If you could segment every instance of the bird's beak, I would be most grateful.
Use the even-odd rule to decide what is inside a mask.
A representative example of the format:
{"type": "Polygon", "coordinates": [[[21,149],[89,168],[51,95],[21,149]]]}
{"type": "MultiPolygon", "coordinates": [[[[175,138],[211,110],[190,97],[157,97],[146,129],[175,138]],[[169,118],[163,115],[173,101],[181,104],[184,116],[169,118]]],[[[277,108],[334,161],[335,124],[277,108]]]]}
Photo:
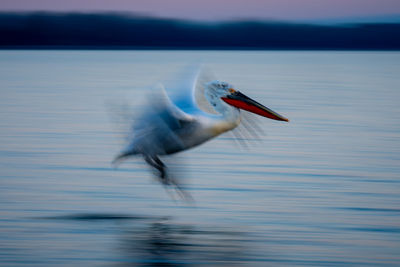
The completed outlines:
{"type": "Polygon", "coordinates": [[[235,91],[234,93],[225,97],[222,97],[222,100],[229,104],[233,106],[265,117],[276,120],[289,122],[287,121],[290,121],[286,118],[268,108],[252,99],[243,94],[238,91],[235,91]]]}

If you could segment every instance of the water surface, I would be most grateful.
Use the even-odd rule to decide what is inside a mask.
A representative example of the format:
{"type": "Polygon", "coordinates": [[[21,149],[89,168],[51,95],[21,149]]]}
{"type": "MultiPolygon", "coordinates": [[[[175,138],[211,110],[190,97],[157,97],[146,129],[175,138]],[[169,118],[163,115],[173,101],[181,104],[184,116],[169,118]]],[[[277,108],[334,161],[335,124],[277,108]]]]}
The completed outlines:
{"type": "Polygon", "coordinates": [[[198,266],[202,265],[283,266],[335,266],[339,265],[378,266],[395,266],[400,264],[400,52],[313,52],[89,51],[0,51],[0,241],[0,264],[8,266],[34,265],[38,266],[71,265],[94,266],[126,265],[139,266],[198,266]],[[128,162],[113,170],[110,163],[123,144],[115,112],[115,102],[138,108],[144,95],[154,83],[168,78],[191,62],[203,62],[213,70],[219,79],[228,81],[248,95],[290,119],[290,124],[260,118],[260,126],[265,133],[257,142],[248,141],[249,149],[244,149],[228,134],[181,154],[178,162],[184,165],[185,186],[196,201],[194,205],[173,199],[167,191],[155,181],[147,166],[139,159],[128,162]]]}

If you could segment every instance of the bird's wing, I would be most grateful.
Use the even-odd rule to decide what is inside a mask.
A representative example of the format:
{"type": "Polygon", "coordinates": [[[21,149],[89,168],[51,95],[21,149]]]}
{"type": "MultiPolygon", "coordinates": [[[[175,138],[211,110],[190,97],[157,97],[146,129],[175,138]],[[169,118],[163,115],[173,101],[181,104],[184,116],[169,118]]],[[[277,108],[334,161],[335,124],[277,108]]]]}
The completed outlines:
{"type": "MultiPolygon", "coordinates": [[[[135,119],[128,137],[129,143],[119,158],[135,154],[150,154],[159,155],[166,154],[181,150],[185,148],[184,138],[191,135],[187,132],[191,131],[198,121],[195,116],[200,114],[205,115],[207,112],[207,104],[211,106],[205,98],[204,93],[204,84],[209,81],[199,67],[188,67],[174,80],[166,83],[165,87],[161,84],[157,87],[151,90],[147,100],[142,107],[141,111],[135,119]]],[[[210,107],[209,114],[214,110],[210,107]]]]}
{"type": "Polygon", "coordinates": [[[180,136],[183,131],[195,122],[192,116],[184,112],[172,103],[162,86],[159,86],[159,90],[155,90],[149,95],[145,105],[144,105],[140,114],[135,120],[132,126],[129,138],[130,142],[123,152],[122,155],[142,154],[159,155],[171,153],[171,151],[178,151],[185,148],[180,136]]]}
{"type": "Polygon", "coordinates": [[[204,92],[205,84],[210,81],[215,80],[213,75],[208,70],[203,67],[193,66],[189,66],[184,69],[171,84],[167,84],[166,89],[167,93],[170,97],[173,104],[179,109],[183,112],[189,114],[204,113],[218,114],[212,107],[206,99],[204,92]]]}

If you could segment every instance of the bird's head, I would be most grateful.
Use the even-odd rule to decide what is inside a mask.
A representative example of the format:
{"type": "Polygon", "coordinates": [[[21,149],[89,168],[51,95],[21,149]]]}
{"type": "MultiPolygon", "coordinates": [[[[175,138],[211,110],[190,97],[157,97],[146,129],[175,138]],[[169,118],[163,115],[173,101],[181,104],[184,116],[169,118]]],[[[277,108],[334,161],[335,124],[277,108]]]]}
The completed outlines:
{"type": "Polygon", "coordinates": [[[217,81],[212,81],[206,85],[207,88],[206,95],[209,101],[214,105],[215,99],[218,98],[222,100],[229,105],[239,109],[242,109],[256,114],[265,117],[276,120],[289,122],[289,120],[283,116],[275,112],[261,104],[243,94],[237,90],[230,84],[225,82],[217,81]]]}

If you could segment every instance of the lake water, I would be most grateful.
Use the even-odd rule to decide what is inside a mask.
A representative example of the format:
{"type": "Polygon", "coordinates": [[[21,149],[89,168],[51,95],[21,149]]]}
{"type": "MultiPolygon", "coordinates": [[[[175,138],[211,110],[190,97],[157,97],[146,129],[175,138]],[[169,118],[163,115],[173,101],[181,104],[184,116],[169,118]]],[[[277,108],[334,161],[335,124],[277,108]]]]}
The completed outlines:
{"type": "Polygon", "coordinates": [[[222,266],[329,266],[346,265],[369,266],[400,266],[400,52],[295,52],[185,51],[2,51],[0,55],[0,265],[7,266],[222,266]],[[180,200],[156,182],[151,172],[141,159],[133,159],[114,170],[110,163],[122,147],[121,131],[115,118],[115,102],[139,108],[143,97],[153,84],[168,78],[193,61],[205,63],[220,79],[232,83],[243,92],[292,120],[287,123],[260,118],[258,122],[264,133],[257,141],[249,140],[247,149],[237,144],[229,133],[179,155],[178,161],[184,166],[185,188],[196,201],[190,204],[180,200]]]}

